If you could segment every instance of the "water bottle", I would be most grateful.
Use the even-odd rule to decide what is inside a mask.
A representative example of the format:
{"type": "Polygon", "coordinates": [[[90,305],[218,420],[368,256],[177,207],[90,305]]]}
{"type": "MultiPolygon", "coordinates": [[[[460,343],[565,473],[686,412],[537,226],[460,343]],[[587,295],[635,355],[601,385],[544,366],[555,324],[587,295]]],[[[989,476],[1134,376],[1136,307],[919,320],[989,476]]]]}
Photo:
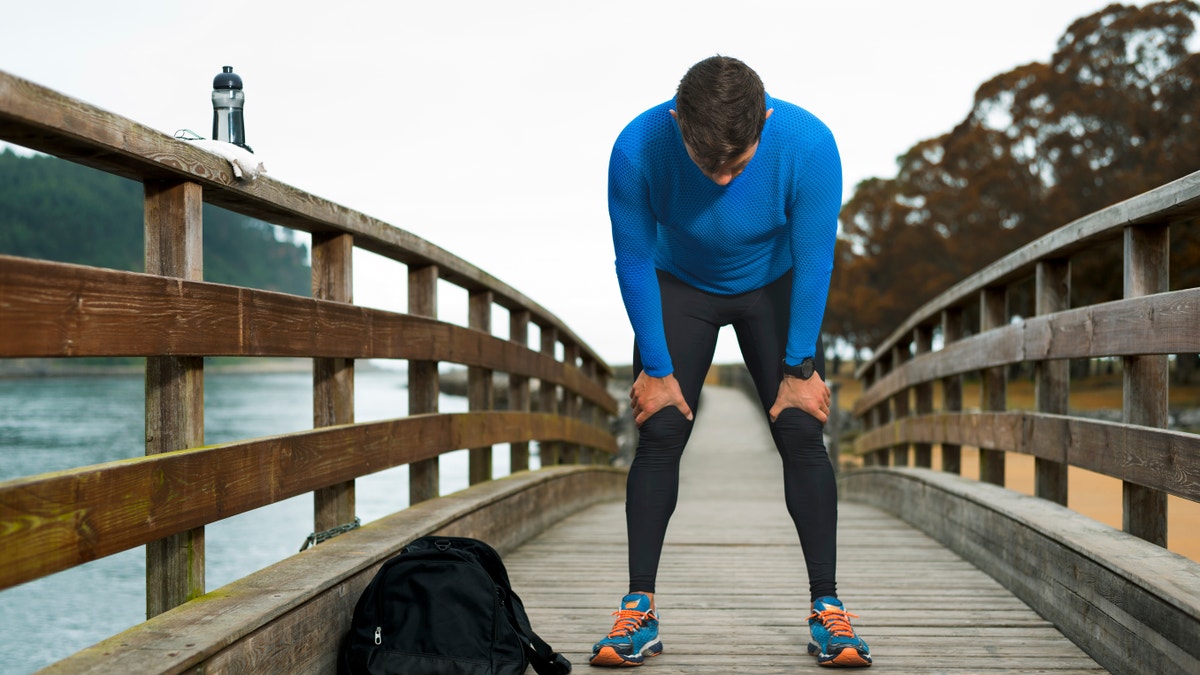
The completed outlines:
{"type": "Polygon", "coordinates": [[[245,97],[241,78],[233,72],[232,66],[223,66],[222,72],[214,78],[212,95],[213,115],[212,139],[232,143],[253,152],[246,144],[243,111],[245,97]]]}

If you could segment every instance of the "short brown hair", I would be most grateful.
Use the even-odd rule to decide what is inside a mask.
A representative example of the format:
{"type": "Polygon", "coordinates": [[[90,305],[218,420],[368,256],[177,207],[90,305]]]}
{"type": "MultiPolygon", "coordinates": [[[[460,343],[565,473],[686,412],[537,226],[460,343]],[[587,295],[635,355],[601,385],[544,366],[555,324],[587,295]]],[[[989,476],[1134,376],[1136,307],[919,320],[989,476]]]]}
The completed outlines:
{"type": "Polygon", "coordinates": [[[677,118],[683,139],[695,155],[698,162],[707,171],[714,171],[727,162],[743,153],[760,138],[766,116],[765,90],[757,73],[743,62],[735,58],[717,55],[703,60],[692,66],[682,78],[677,88],[675,104],[677,118]]]}

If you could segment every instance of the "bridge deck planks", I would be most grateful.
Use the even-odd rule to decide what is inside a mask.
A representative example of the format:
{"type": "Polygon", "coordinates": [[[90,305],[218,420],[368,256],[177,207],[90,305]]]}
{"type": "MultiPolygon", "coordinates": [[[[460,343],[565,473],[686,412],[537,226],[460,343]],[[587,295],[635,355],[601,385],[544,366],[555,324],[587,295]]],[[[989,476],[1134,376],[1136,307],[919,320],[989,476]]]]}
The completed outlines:
{"type": "MultiPolygon", "coordinates": [[[[779,461],[758,408],[737,391],[709,386],[704,392],[692,441],[684,455],[679,505],[671,523],[659,573],[657,597],[665,654],[646,662],[645,670],[659,675],[822,671],[806,653],[809,598],[799,543],[784,504],[779,461]]],[[[895,673],[1104,673],[1103,668],[995,581],[914,528],[875,508],[844,502],[840,505],[839,594],[856,618],[855,627],[871,646],[876,667],[895,673]]],[[[606,503],[570,517],[505,557],[514,588],[524,601],[536,631],[580,668],[586,668],[590,646],[612,626],[611,612],[626,589],[626,551],[623,503],[606,503]]]]}

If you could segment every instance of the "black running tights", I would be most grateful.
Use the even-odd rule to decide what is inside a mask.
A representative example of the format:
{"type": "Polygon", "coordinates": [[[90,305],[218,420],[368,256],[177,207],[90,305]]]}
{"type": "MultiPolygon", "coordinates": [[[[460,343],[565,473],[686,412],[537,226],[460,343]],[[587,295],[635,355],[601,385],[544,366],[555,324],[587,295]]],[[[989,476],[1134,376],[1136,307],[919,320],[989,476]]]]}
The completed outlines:
{"type": "MultiPolygon", "coordinates": [[[[718,331],[723,325],[732,325],[761,402],[765,419],[782,460],[786,505],[797,530],[807,569],[812,598],[836,595],[836,565],[837,499],[835,477],[823,440],[823,424],[799,409],[785,409],[773,424],[766,413],[774,404],[782,377],[782,362],[786,345],[791,287],[791,273],[761,289],[731,296],[714,295],[697,289],[660,270],[659,274],[666,339],[674,370],[686,401],[697,416],[700,392],[714,354],[718,331]]],[[[680,460],[693,426],[674,406],[658,412],[640,426],[638,448],[628,476],[626,508],[631,592],[654,592],[658,566],[668,523],[678,498],[680,460]]],[[[818,341],[815,354],[817,372],[825,376],[822,344],[818,341]]],[[[634,345],[633,373],[641,372],[640,354],[634,345]]]]}

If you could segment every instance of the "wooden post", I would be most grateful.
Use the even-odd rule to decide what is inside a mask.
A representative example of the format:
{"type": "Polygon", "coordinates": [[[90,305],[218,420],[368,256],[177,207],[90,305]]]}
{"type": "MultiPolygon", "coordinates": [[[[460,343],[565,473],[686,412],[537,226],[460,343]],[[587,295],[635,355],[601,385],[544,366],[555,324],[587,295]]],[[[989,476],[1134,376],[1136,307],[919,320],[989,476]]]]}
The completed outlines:
{"type": "MultiPolygon", "coordinates": [[[[202,239],[203,186],[195,183],[145,181],[144,188],[145,273],[198,281],[203,280],[202,239]]],[[[147,358],[145,369],[145,454],[150,455],[204,445],[203,357],[152,356],[147,358]]],[[[151,618],[205,593],[205,532],[203,526],[146,544],[146,617],[151,618]]],[[[157,499],[170,500],[170,485],[163,485],[157,499]]]]}
{"type": "MultiPolygon", "coordinates": [[[[354,360],[345,358],[313,358],[313,428],[354,423],[354,360]]],[[[353,236],[348,234],[313,233],[312,238],[312,298],[349,303],[353,301],[352,278],[353,236]]],[[[319,533],[353,522],[356,516],[355,483],[351,480],[314,491],[314,532],[319,533]]]]}
{"type": "MultiPolygon", "coordinates": [[[[558,414],[558,399],[557,386],[550,382],[543,380],[539,382],[539,406],[540,412],[551,414],[558,414]]],[[[540,461],[542,467],[553,466],[560,463],[559,443],[555,442],[544,441],[539,444],[540,461]]],[[[558,329],[545,325],[541,329],[541,352],[552,357],[556,357],[556,347],[558,340],[558,329]]]]}
{"type": "MultiPolygon", "coordinates": [[[[898,422],[903,418],[910,415],[910,389],[905,387],[892,397],[893,415],[893,421],[898,422]]],[[[902,342],[892,347],[892,372],[899,370],[903,364],[909,360],[910,354],[907,342],[902,342]]],[[[898,467],[907,467],[909,462],[909,445],[906,441],[892,447],[892,465],[898,467]]]]}
{"type": "MultiPolygon", "coordinates": [[[[613,418],[600,406],[595,407],[596,424],[610,430],[613,418]]],[[[612,464],[614,457],[602,452],[594,451],[592,459],[594,463],[612,464]]],[[[604,369],[599,369],[597,375],[597,380],[606,391],[608,391],[610,382],[610,377],[604,369]]]]}
{"type": "MultiPolygon", "coordinates": [[[[1147,355],[1123,357],[1123,422],[1147,427],[1166,428],[1168,414],[1168,355],[1147,355]]],[[[1169,290],[1169,227],[1162,226],[1126,227],[1124,233],[1124,294],[1126,298],[1140,297],[1169,290]]],[[[1123,485],[1123,529],[1127,532],[1163,547],[1167,546],[1166,493],[1126,481],[1123,485]]]]}
{"type": "MultiPolygon", "coordinates": [[[[869,431],[879,427],[879,418],[878,405],[865,411],[862,422],[864,427],[864,431],[869,431]]],[[[868,391],[875,382],[876,378],[877,368],[873,367],[863,373],[862,378],[861,391],[868,391]]],[[[864,466],[873,466],[877,464],[877,457],[875,452],[865,452],[860,456],[864,466]]]]}
{"type": "MultiPolygon", "coordinates": [[[[933,386],[931,381],[915,385],[916,413],[920,415],[927,415],[933,413],[933,386]]],[[[922,325],[915,328],[913,336],[916,355],[926,354],[932,351],[932,343],[933,329],[931,325],[922,325]]],[[[932,443],[925,442],[915,444],[914,467],[932,468],[932,443]]]]}
{"type": "MultiPolygon", "coordinates": [[[[876,406],[874,411],[875,423],[876,428],[889,424],[892,420],[890,399],[885,399],[876,406]]],[[[879,354],[874,366],[875,382],[881,381],[886,376],[890,369],[890,358],[888,354],[879,354]]],[[[889,452],[887,448],[881,448],[875,452],[877,466],[889,466],[889,452]]]]}
{"type": "MultiPolygon", "coordinates": [[[[579,403],[579,418],[585,422],[594,425],[599,425],[600,411],[595,404],[577,395],[576,399],[579,403]]],[[[581,368],[587,379],[593,381],[597,379],[598,368],[595,360],[583,357],[581,368]]],[[[578,463],[583,464],[593,464],[593,453],[591,449],[585,446],[579,446],[578,453],[578,463]]]]}
{"type": "MultiPolygon", "coordinates": [[[[1040,316],[1069,309],[1070,285],[1070,267],[1069,258],[1038,261],[1036,269],[1035,314],[1040,316]]],[[[1036,410],[1040,412],[1066,415],[1069,411],[1069,361],[1064,359],[1040,361],[1035,365],[1035,388],[1036,410]]],[[[1068,463],[1039,458],[1035,458],[1035,495],[1065,506],[1068,502],[1068,463]]]]}
{"type": "MultiPolygon", "coordinates": [[[[1006,307],[1006,289],[1002,287],[991,287],[983,289],[980,293],[981,312],[980,325],[981,332],[1005,326],[1007,320],[1006,307]]],[[[985,368],[982,374],[981,409],[985,411],[1002,411],[1006,409],[1006,367],[985,368]]],[[[1002,486],[1005,484],[1005,451],[979,448],[980,481],[1002,486]]]]}
{"type": "MultiPolygon", "coordinates": [[[[470,411],[487,411],[493,409],[494,397],[493,370],[471,365],[468,369],[468,402],[470,411]]],[[[478,290],[469,292],[468,326],[473,329],[490,334],[493,293],[487,290],[478,290]]],[[[470,448],[469,455],[469,485],[492,480],[492,446],[470,448]]]]}
{"type": "MultiPolygon", "coordinates": [[[[954,375],[941,380],[943,396],[942,411],[949,413],[957,413],[962,411],[962,375],[954,375]]],[[[955,307],[943,310],[941,319],[943,340],[943,347],[963,338],[963,313],[961,308],[955,307]]],[[[961,447],[956,444],[941,443],[942,471],[961,475],[961,447]]]]}
{"type": "MultiPolygon", "coordinates": [[[[573,418],[580,418],[579,396],[563,386],[562,394],[563,416],[573,418]]],[[[575,443],[561,445],[560,464],[576,464],[580,462],[580,448],[575,443]]],[[[564,343],[564,364],[572,368],[577,368],[579,348],[576,343],[564,343]]]]}
{"type": "MultiPolygon", "coordinates": [[[[439,386],[438,365],[436,361],[422,361],[410,360],[408,367],[408,415],[413,415],[438,412],[439,386]]],[[[440,272],[435,264],[421,267],[410,267],[408,273],[408,313],[412,315],[437,318],[437,282],[440,272]]],[[[439,493],[439,457],[428,459],[409,464],[409,504],[414,504],[437,497],[439,493]]]]}
{"type": "MultiPolygon", "coordinates": [[[[528,377],[509,373],[509,409],[513,411],[530,412],[530,385],[528,377]]],[[[512,310],[510,314],[510,340],[524,347],[528,347],[528,329],[531,313],[527,310],[512,310]]],[[[510,472],[514,473],[529,469],[529,441],[510,443],[510,472]]]]}

